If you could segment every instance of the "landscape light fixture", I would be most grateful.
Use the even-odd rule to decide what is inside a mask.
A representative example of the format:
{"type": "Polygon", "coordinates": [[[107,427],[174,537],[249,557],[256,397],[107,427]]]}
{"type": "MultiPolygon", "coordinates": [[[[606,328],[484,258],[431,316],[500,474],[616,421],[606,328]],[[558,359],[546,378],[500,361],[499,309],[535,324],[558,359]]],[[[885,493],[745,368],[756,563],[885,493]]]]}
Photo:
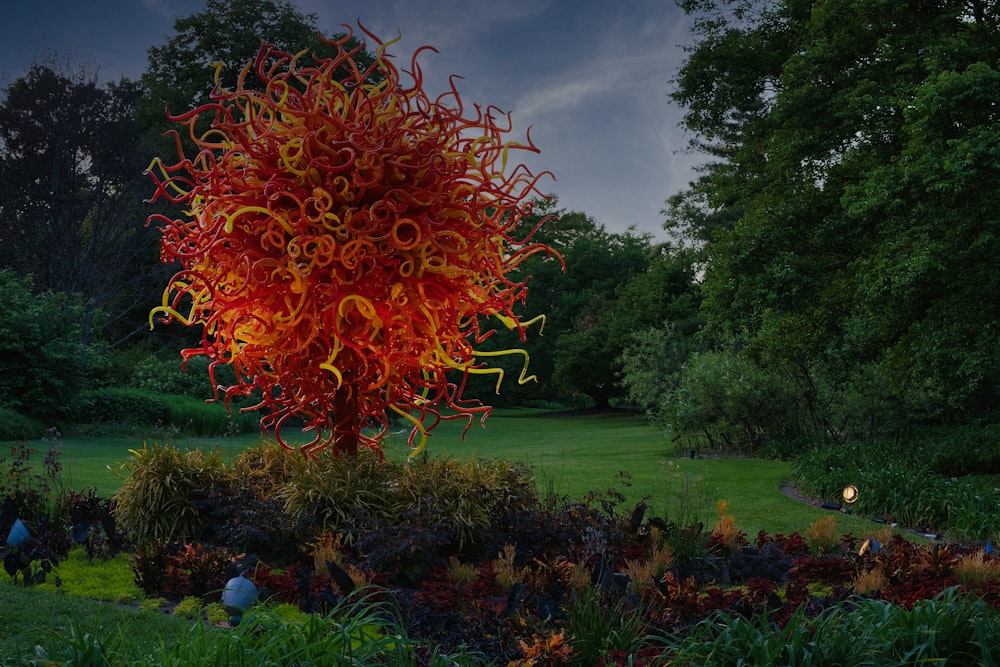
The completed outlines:
{"type": "Polygon", "coordinates": [[[863,555],[868,552],[874,555],[880,550],[882,545],[876,537],[869,537],[864,542],[859,551],[859,555],[863,555]]]}
{"type": "Polygon", "coordinates": [[[845,503],[849,504],[853,504],[857,500],[858,496],[858,490],[856,486],[852,485],[848,485],[848,486],[844,488],[842,495],[845,503]]]}

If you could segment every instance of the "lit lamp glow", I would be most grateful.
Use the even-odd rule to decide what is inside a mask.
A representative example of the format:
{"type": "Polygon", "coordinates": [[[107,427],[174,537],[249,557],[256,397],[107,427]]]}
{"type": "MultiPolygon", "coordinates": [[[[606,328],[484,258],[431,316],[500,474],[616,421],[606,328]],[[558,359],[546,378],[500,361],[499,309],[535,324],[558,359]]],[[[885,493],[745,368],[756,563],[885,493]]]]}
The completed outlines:
{"type": "Polygon", "coordinates": [[[858,490],[856,486],[852,485],[849,485],[843,489],[843,499],[846,504],[852,504],[857,501],[858,495],[858,490]]]}

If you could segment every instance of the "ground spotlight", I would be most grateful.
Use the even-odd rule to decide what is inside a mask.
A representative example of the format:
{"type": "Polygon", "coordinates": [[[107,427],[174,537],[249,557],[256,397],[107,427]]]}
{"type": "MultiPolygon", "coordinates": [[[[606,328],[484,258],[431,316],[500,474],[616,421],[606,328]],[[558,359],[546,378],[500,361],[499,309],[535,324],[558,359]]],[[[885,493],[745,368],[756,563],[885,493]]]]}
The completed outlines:
{"type": "Polygon", "coordinates": [[[843,498],[845,503],[849,504],[853,504],[857,500],[858,496],[858,490],[856,486],[852,485],[849,485],[843,489],[843,498]]]}

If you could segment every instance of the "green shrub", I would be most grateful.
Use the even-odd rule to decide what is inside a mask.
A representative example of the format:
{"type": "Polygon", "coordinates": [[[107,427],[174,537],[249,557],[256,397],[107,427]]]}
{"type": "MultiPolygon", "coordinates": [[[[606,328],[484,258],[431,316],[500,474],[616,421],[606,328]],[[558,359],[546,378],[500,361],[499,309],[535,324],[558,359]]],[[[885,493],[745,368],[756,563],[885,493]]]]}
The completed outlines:
{"type": "Polygon", "coordinates": [[[31,440],[39,439],[45,435],[46,429],[42,423],[30,417],[25,416],[10,408],[0,406],[0,441],[31,440]]]}
{"type": "Polygon", "coordinates": [[[239,433],[254,433],[260,430],[259,415],[255,413],[241,413],[235,405],[231,414],[221,402],[209,402],[188,396],[178,395],[165,397],[168,409],[167,423],[187,435],[198,437],[211,437],[239,433]]]}
{"type": "Polygon", "coordinates": [[[75,399],[88,383],[88,375],[97,351],[83,342],[86,337],[82,328],[84,303],[60,293],[35,293],[32,278],[17,278],[11,271],[3,268],[0,272],[0,404],[39,419],[52,420],[65,419],[76,410],[75,399]]]}
{"type": "Polygon", "coordinates": [[[259,416],[252,413],[241,413],[235,406],[231,415],[221,402],[208,403],[203,400],[184,395],[170,395],[126,387],[106,387],[88,391],[83,394],[86,410],[76,416],[76,422],[84,424],[117,424],[148,432],[154,429],[168,429],[194,437],[210,437],[242,432],[255,432],[259,430],[259,416]]]}
{"type": "Polygon", "coordinates": [[[272,442],[262,441],[258,444],[244,449],[231,464],[233,476],[241,481],[242,485],[248,486],[261,495],[272,495],[276,489],[288,482],[296,471],[304,464],[302,455],[297,451],[288,449],[272,442]]]}
{"type": "Polygon", "coordinates": [[[182,451],[170,446],[156,445],[144,446],[142,450],[132,450],[132,456],[126,464],[128,475],[115,497],[115,517],[119,527],[137,546],[196,535],[203,519],[193,505],[192,496],[196,491],[226,484],[226,473],[220,451],[208,452],[198,449],[182,451]]]}
{"type": "MultiPolygon", "coordinates": [[[[189,359],[185,365],[179,355],[172,353],[166,358],[161,354],[150,354],[134,363],[129,380],[129,385],[139,389],[157,393],[189,396],[203,399],[211,396],[213,390],[212,379],[208,371],[209,362],[204,356],[197,356],[189,359]]],[[[215,383],[228,385],[236,381],[231,367],[227,365],[218,365],[215,370],[215,383]]]]}
{"type": "Polygon", "coordinates": [[[149,427],[158,424],[163,424],[168,421],[170,408],[164,397],[148,392],[127,387],[105,387],[84,392],[86,411],[76,416],[76,421],[80,423],[108,423],[149,427]]]}
{"type": "Polygon", "coordinates": [[[683,366],[677,387],[664,402],[663,419],[671,431],[682,437],[707,438],[709,446],[734,451],[753,452],[769,441],[797,438],[811,431],[801,397],[801,388],[795,385],[791,375],[765,370],[745,355],[729,352],[705,352],[692,355],[683,366]]]}
{"type": "Polygon", "coordinates": [[[337,456],[329,449],[320,451],[316,458],[308,460],[298,454],[298,462],[291,470],[291,476],[275,493],[284,501],[286,510],[294,519],[309,514],[319,531],[336,531],[352,524],[355,518],[361,517],[370,522],[390,520],[393,504],[391,483],[400,475],[400,464],[392,461],[382,461],[377,454],[368,450],[361,451],[355,459],[337,456]]]}

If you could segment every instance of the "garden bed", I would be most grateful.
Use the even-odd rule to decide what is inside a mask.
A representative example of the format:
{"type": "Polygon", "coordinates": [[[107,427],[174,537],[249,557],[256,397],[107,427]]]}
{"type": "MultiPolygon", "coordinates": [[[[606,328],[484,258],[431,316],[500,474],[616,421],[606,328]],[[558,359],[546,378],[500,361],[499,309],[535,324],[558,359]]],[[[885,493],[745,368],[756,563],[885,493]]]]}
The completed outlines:
{"type": "MultiPolygon", "coordinates": [[[[341,632],[349,618],[366,617],[378,631],[369,638],[400,637],[413,650],[401,664],[435,664],[433,652],[463,657],[464,663],[505,665],[708,664],[703,658],[687,659],[712,635],[719,642],[724,629],[751,622],[743,641],[761,629],[780,637],[803,625],[827,632],[856,632],[856,614],[924,614],[929,605],[943,605],[951,616],[971,608],[992,633],[998,615],[1000,562],[983,546],[916,542],[874,522],[864,534],[841,533],[839,513],[828,512],[801,533],[746,535],[724,501],[710,521],[684,514],[658,515],[643,503],[632,505],[614,490],[580,499],[539,498],[527,469],[504,462],[422,458],[408,464],[370,457],[347,462],[331,456],[307,462],[294,452],[264,446],[248,449],[230,463],[210,453],[153,447],[135,451],[127,480],[113,501],[70,491],[48,517],[35,517],[35,541],[22,553],[10,546],[5,549],[18,581],[71,594],[96,589],[101,599],[203,619],[212,627],[229,621],[220,610],[220,594],[229,579],[243,575],[256,586],[260,601],[237,628],[205,630],[213,647],[229,633],[251,642],[245,635],[261,613],[269,627],[324,637],[341,632]],[[74,538],[83,538],[70,559],[64,557],[74,538]]],[[[380,644],[367,664],[386,664],[388,647],[380,644]]],[[[903,651],[908,640],[895,638],[892,645],[903,651]]],[[[986,631],[967,623],[965,631],[986,631]]]]}

